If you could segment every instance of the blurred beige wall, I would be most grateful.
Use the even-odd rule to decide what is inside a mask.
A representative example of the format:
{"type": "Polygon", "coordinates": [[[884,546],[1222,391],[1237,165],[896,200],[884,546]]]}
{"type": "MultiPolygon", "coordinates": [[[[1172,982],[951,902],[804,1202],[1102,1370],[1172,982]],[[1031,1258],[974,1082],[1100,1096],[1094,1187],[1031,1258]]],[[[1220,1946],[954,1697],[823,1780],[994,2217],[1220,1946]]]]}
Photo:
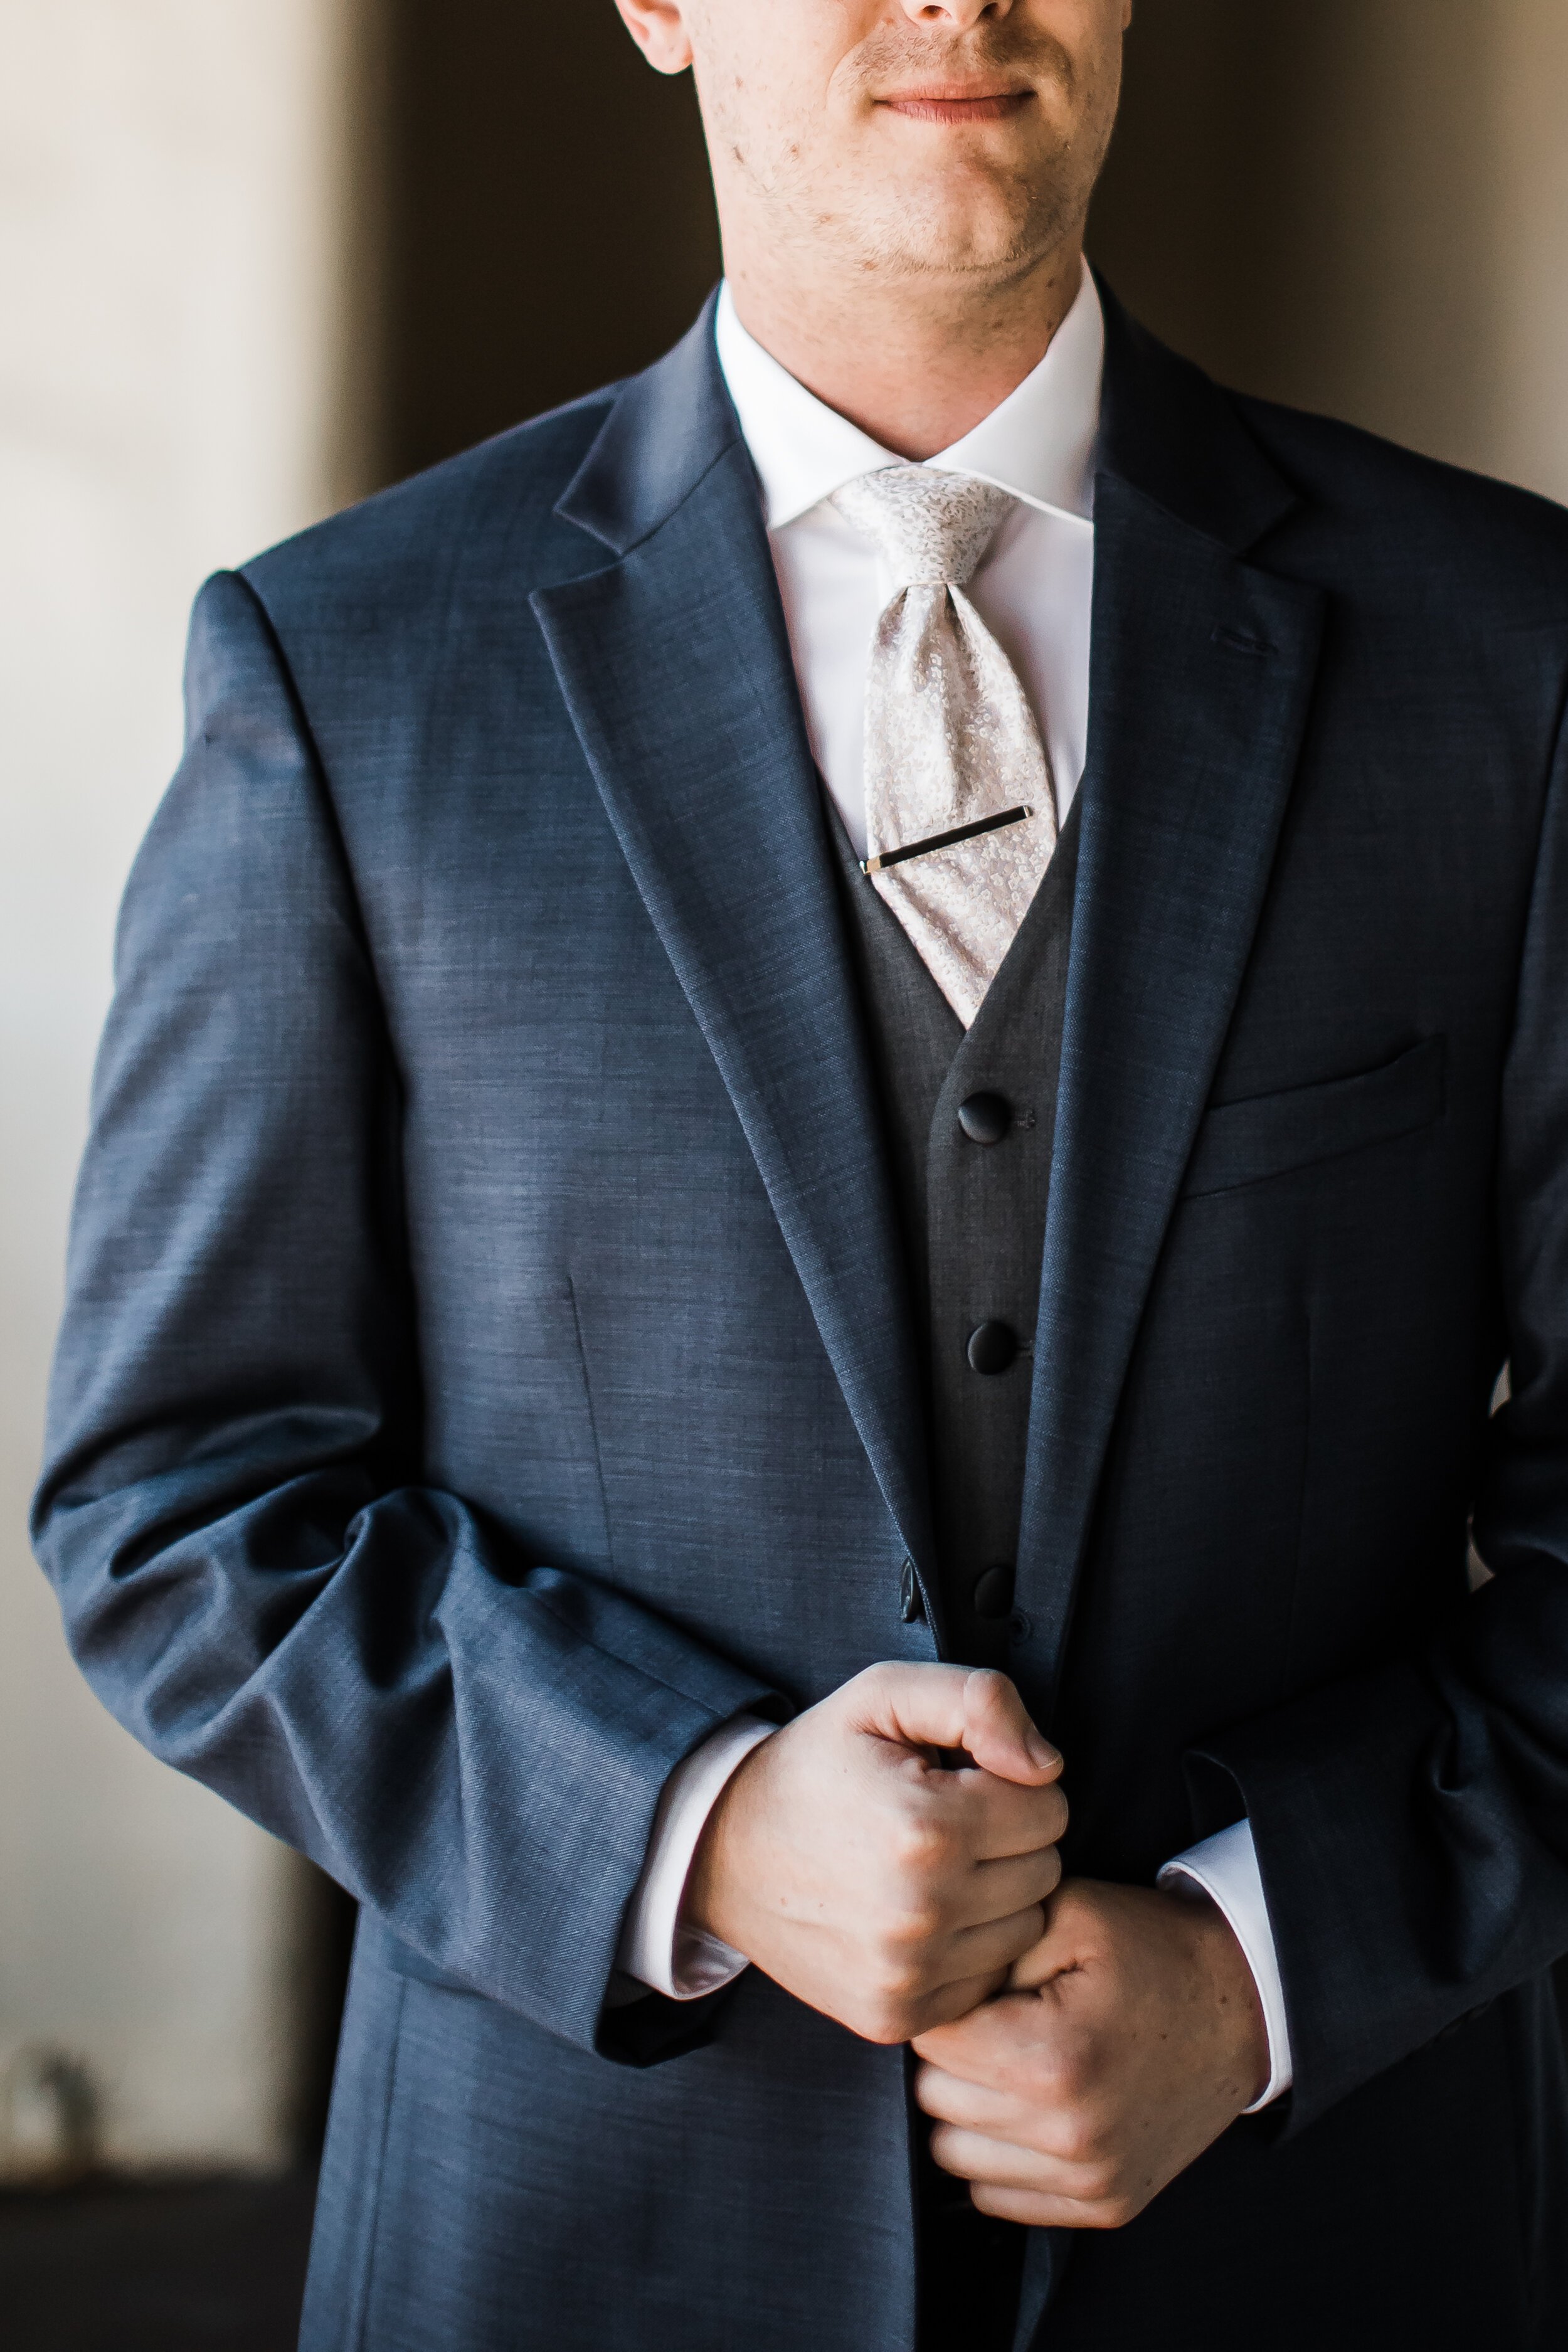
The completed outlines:
{"type": "Polygon", "coordinates": [[[66,1657],[53,1600],[28,1558],[23,1516],[39,1451],[44,1373],[58,1311],[68,1190],[84,1129],[89,1061],[109,994],[111,919],[126,866],[178,752],[180,652],[188,603],[202,576],[312,519],[356,485],[342,404],[353,288],[345,285],[348,0],[0,0],[0,2178],[47,2162],[52,2126],[46,2053],[57,2049],[88,2066],[104,2101],[105,2153],[132,2161],[268,2161],[283,2148],[292,2093],[293,1864],[220,1802],[149,1759],[99,1708],[66,1657]]]}

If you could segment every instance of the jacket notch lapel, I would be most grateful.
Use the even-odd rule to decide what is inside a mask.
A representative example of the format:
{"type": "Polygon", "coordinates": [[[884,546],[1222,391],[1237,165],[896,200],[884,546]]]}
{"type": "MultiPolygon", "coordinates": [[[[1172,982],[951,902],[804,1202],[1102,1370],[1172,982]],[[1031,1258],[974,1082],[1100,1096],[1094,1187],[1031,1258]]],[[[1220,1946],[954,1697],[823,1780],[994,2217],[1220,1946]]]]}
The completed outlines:
{"type": "Polygon", "coordinates": [[[1035,1364],[1018,1570],[1018,1594],[1030,1623],[1017,1663],[1044,1707],[1055,1703],[1100,1475],[1142,1310],[1252,946],[1310,708],[1321,625],[1320,593],[1256,569],[1117,473],[1103,473],[1099,489],[1089,757],[1082,791],[1080,851],[1035,1364]]]}
{"type": "Polygon", "coordinates": [[[876,1108],[876,1090],[837,901],[828,843],[753,475],[724,394],[704,321],[669,360],[634,383],[559,510],[622,551],[618,562],[531,598],[569,712],[630,869],[732,1100],[855,1423],[905,1549],[933,1582],[921,1396],[907,1281],[876,1108]],[[685,468],[671,464],[671,446],[686,447],[685,468]]]}

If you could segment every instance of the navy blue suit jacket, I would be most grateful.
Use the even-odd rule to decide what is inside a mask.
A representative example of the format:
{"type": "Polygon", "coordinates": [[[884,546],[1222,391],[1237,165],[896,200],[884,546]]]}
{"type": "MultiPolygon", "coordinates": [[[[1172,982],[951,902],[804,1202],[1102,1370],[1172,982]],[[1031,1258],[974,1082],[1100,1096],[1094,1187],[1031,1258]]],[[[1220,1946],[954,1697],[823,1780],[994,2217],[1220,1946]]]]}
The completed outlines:
{"type": "MultiPolygon", "coordinates": [[[[942,1629],[901,1620],[905,1559],[936,1584],[910,1298],[823,822],[756,491],[704,321],[647,374],[503,436],[208,583],[193,625],[187,754],[130,882],[75,1234],[37,1536],[86,1673],[140,1738],[317,1859],[363,1903],[304,2336],[312,2350],[908,2352],[913,2303],[908,2115],[900,2054],[861,2045],[756,1974],[699,2005],[610,2000],[618,1931],[669,1770],[737,1709],[793,1710],[878,1658],[936,1656],[942,1629]]],[[[1237,2126],[1126,2231],[1033,2248],[1024,2324],[1053,2347],[1251,2344],[1468,2347],[1560,2340],[1567,2105],[1548,1969],[1568,1937],[1568,530],[1557,510],[1321,421],[1223,394],[1112,306],[1098,502],[1090,739],[1017,1577],[1016,1679],[1068,1757],[1070,1868],[1131,1881],[1245,1809],[1252,1821],[1289,1999],[1297,2084],[1285,2108],[1237,2126]],[[1494,1580],[1468,1592],[1469,1525],[1494,1580]]]]}

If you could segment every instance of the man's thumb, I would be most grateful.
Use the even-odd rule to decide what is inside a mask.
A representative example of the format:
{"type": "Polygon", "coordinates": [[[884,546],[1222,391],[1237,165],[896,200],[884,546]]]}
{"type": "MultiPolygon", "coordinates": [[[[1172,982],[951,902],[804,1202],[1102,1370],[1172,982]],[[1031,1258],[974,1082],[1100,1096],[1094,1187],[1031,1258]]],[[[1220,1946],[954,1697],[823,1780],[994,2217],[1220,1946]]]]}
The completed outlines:
{"type": "Polygon", "coordinates": [[[1034,1725],[1016,1686],[1009,1678],[992,1669],[976,1669],[968,1675],[963,1691],[964,1727],[963,1745],[976,1765],[1000,1778],[1026,1786],[1044,1786],[1060,1775],[1063,1759],[1034,1725]]]}

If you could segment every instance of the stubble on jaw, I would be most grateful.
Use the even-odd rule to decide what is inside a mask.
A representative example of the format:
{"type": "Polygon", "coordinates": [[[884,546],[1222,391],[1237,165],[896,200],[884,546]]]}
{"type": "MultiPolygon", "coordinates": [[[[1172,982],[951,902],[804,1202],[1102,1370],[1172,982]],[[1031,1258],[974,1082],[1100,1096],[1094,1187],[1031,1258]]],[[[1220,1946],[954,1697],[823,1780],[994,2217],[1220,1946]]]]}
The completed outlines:
{"type": "MultiPolygon", "coordinates": [[[[1102,98],[1079,109],[1083,68],[1058,39],[1015,15],[942,40],[900,18],[878,26],[808,98],[801,79],[723,68],[700,79],[710,144],[746,213],[782,244],[812,250],[820,263],[831,254],[847,277],[891,283],[916,278],[1003,284],[1031,270],[1079,231],[1114,122],[1117,75],[1110,71],[1102,98]],[[1036,140],[1027,165],[1008,170],[971,156],[955,161],[955,195],[951,205],[936,206],[911,145],[907,169],[879,168],[872,110],[880,99],[912,87],[990,78],[1059,91],[1063,131],[1036,140]],[[969,199],[956,193],[959,179],[970,182],[969,199]],[[814,99],[816,122],[799,119],[814,99]]],[[[701,9],[710,31],[722,12],[701,9]]]]}

